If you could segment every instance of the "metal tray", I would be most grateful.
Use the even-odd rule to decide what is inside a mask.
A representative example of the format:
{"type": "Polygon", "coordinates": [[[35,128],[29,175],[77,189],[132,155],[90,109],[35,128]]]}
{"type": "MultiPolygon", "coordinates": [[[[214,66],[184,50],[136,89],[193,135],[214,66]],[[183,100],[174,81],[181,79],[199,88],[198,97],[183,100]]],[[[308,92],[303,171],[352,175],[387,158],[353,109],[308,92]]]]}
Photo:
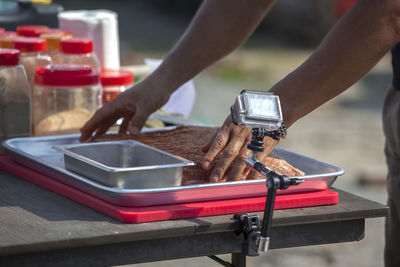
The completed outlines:
{"type": "Polygon", "coordinates": [[[129,140],[123,141],[74,144],[56,146],[53,148],[64,154],[65,169],[89,178],[110,187],[114,187],[124,189],[132,188],[139,189],[180,186],[182,181],[182,168],[195,165],[195,163],[136,141],[129,140]]]}
{"type": "MultiPolygon", "coordinates": [[[[35,170],[54,179],[74,187],[108,202],[122,206],[147,206],[165,204],[171,204],[192,202],[261,196],[266,195],[265,179],[220,183],[194,185],[145,189],[124,189],[106,186],[69,171],[65,169],[63,154],[53,149],[54,146],[61,145],[77,144],[79,135],[64,135],[60,136],[30,137],[9,139],[3,142],[3,145],[17,162],[35,170]]],[[[344,173],[343,169],[308,157],[279,148],[275,148],[274,153],[305,173],[305,175],[300,177],[306,181],[298,186],[293,186],[286,190],[278,191],[279,194],[316,191],[326,189],[333,184],[336,178],[344,173]]]]}

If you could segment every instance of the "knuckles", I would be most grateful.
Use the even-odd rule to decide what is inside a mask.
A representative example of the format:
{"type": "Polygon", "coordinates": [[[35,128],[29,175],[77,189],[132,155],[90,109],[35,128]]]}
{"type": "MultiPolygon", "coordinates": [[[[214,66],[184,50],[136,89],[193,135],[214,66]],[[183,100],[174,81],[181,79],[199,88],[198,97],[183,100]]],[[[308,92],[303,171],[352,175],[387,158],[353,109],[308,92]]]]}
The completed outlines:
{"type": "Polygon", "coordinates": [[[232,158],[236,156],[237,155],[236,151],[235,151],[231,149],[225,149],[223,153],[223,156],[226,158],[232,158]]]}

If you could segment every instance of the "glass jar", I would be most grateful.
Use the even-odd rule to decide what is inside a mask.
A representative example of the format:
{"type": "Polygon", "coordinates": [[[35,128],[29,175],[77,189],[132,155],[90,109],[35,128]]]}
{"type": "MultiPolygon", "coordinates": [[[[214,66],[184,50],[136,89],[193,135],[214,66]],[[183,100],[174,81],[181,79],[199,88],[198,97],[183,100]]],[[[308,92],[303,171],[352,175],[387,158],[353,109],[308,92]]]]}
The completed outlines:
{"type": "Polygon", "coordinates": [[[117,95],[133,86],[134,82],[134,76],[132,72],[125,70],[102,70],[101,74],[102,94],[102,103],[103,105],[113,100],[117,95]]]}
{"type": "Polygon", "coordinates": [[[91,66],[93,70],[100,72],[101,67],[99,61],[97,57],[93,51],[93,43],[92,39],[88,38],[72,38],[68,39],[62,39],[60,43],[61,50],[63,61],[63,63],[70,64],[83,64],[91,66]]]}
{"type": "Polygon", "coordinates": [[[32,93],[32,135],[37,136],[64,134],[79,133],[79,130],[101,105],[101,90],[99,73],[95,71],[88,65],[60,64],[56,65],[52,65],[37,68],[36,72],[34,89],[32,93]]]}
{"type": "Polygon", "coordinates": [[[17,34],[14,32],[5,31],[0,33],[0,48],[13,48],[13,39],[17,37],[17,34]]]}
{"type": "Polygon", "coordinates": [[[35,71],[36,67],[49,65],[51,62],[51,57],[43,53],[46,49],[46,44],[45,40],[41,38],[25,37],[19,37],[14,39],[13,40],[13,44],[14,48],[20,50],[20,63],[24,66],[31,88],[34,84],[35,71]]]}
{"type": "MultiPolygon", "coordinates": [[[[30,88],[23,66],[19,64],[19,51],[15,49],[0,49],[0,143],[5,139],[10,138],[28,136],[30,135],[30,88]]],[[[4,150],[0,144],[0,155],[5,153],[5,148],[4,150]]]]}

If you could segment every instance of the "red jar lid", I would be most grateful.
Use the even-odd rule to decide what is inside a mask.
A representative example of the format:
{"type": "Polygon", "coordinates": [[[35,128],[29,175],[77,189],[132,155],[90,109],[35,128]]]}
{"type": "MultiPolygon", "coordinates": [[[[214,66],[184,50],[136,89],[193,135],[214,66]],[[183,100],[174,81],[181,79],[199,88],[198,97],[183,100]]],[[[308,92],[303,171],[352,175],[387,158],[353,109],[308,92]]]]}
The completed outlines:
{"type": "Polygon", "coordinates": [[[36,52],[45,51],[46,49],[46,43],[45,39],[40,38],[24,37],[18,37],[14,39],[13,40],[13,44],[14,48],[18,49],[22,52],[36,52]]]}
{"type": "Polygon", "coordinates": [[[93,71],[91,67],[87,65],[65,64],[58,64],[54,65],[51,65],[39,67],[36,68],[35,84],[39,85],[52,86],[89,86],[93,85],[98,84],[100,80],[98,72],[93,71]]]}
{"type": "Polygon", "coordinates": [[[5,31],[5,29],[4,28],[0,28],[0,33],[6,32],[5,31]]]}
{"type": "Polygon", "coordinates": [[[19,26],[17,27],[17,31],[18,35],[28,37],[39,37],[42,32],[49,29],[49,27],[42,25],[22,25],[24,26],[19,26]]]}
{"type": "Polygon", "coordinates": [[[61,40],[60,44],[61,50],[63,53],[70,54],[84,54],[91,53],[93,50],[93,43],[92,39],[88,38],[71,38],[69,39],[65,39],[61,40]]]}
{"type": "Polygon", "coordinates": [[[105,69],[101,71],[101,84],[104,86],[121,86],[126,85],[133,84],[134,80],[134,76],[132,72],[125,70],[113,70],[105,69]]]}
{"type": "Polygon", "coordinates": [[[0,66],[14,66],[19,64],[19,50],[15,49],[8,49],[0,48],[0,66]]]}
{"type": "Polygon", "coordinates": [[[5,32],[0,32],[0,38],[7,37],[17,37],[17,33],[12,31],[3,31],[5,32]]]}

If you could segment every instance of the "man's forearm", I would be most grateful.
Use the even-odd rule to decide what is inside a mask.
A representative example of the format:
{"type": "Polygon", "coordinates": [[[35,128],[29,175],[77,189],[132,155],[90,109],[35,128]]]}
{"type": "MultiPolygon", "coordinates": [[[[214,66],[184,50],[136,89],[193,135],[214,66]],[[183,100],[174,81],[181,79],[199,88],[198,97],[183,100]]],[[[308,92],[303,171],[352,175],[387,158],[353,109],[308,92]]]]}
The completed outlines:
{"type": "Polygon", "coordinates": [[[228,54],[242,44],[254,30],[263,18],[265,14],[276,0],[208,0],[203,3],[186,32],[165,59],[163,63],[156,72],[158,77],[162,77],[168,84],[168,88],[171,92],[211,64],[228,54]]]}
{"type": "Polygon", "coordinates": [[[325,38],[319,47],[307,61],[277,84],[270,90],[280,96],[285,123],[289,126],[299,119],[330,99],[344,91],[368,72],[390,49],[399,40],[400,34],[400,6],[399,1],[369,0],[360,0],[335,26],[325,38]]]}

